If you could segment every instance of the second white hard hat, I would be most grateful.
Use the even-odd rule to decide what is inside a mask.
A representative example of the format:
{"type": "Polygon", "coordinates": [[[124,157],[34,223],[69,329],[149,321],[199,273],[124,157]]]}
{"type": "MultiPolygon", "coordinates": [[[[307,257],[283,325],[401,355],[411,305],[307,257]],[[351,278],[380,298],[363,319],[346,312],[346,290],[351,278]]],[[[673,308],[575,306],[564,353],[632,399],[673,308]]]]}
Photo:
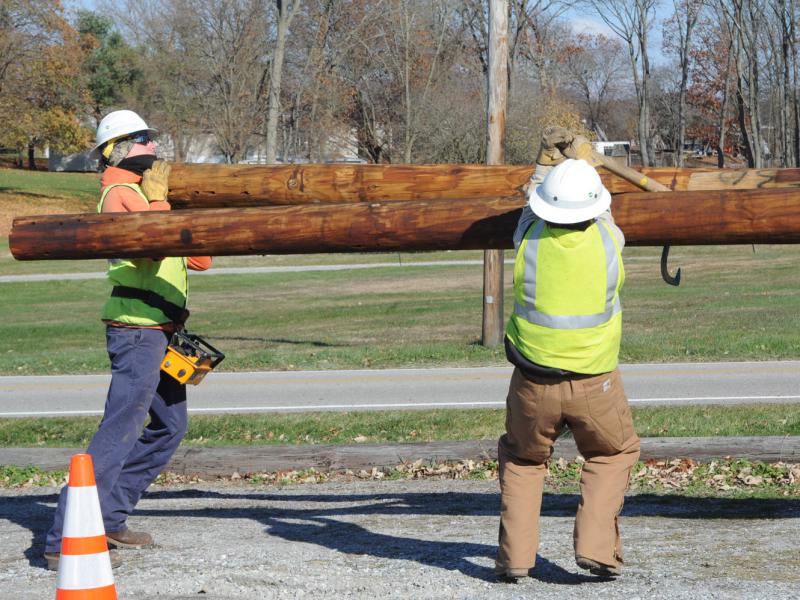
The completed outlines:
{"type": "Polygon", "coordinates": [[[136,113],[130,110],[118,110],[110,113],[101,120],[97,128],[94,151],[107,142],[123,136],[142,131],[156,132],[156,130],[149,127],[143,119],[136,113]]]}
{"type": "Polygon", "coordinates": [[[553,168],[541,183],[529,195],[529,204],[534,213],[540,218],[552,223],[571,224],[589,220],[598,216],[609,208],[611,203],[611,195],[604,186],[596,170],[584,160],[567,159],[553,168]]]}

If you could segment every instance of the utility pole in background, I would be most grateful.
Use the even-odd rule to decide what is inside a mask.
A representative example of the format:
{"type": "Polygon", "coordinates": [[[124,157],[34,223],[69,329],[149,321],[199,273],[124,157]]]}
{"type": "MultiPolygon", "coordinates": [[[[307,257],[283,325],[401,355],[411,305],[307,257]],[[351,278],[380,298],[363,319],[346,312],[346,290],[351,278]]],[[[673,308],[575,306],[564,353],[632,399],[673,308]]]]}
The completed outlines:
{"type": "MultiPolygon", "coordinates": [[[[508,79],[508,0],[489,0],[489,27],[487,93],[487,142],[486,165],[499,165],[504,163],[504,152],[508,79]]],[[[504,284],[504,253],[502,249],[490,249],[484,251],[484,277],[483,300],[482,345],[491,347],[502,343],[504,328],[503,300],[504,284]]]]}

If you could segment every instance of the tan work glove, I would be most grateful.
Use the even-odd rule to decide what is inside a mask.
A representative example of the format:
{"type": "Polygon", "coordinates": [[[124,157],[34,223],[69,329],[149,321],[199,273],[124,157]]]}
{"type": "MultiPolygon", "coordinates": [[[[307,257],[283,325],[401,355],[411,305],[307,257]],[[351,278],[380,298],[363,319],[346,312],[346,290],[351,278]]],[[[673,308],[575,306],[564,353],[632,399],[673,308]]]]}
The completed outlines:
{"type": "Polygon", "coordinates": [[[153,163],[151,168],[144,172],[140,186],[143,192],[150,202],[166,201],[169,192],[168,185],[168,181],[171,168],[168,162],[158,160],[153,163]]]}
{"type": "Polygon", "coordinates": [[[584,160],[594,167],[600,166],[602,163],[598,158],[589,140],[583,136],[574,136],[570,134],[568,139],[563,140],[556,142],[557,146],[563,155],[569,158],[576,159],[580,159],[584,160]]]}
{"type": "Polygon", "coordinates": [[[565,128],[557,126],[551,126],[544,129],[541,140],[539,153],[536,159],[536,165],[554,166],[564,161],[566,157],[562,152],[560,146],[572,140],[573,136],[565,128]]]}
{"type": "Polygon", "coordinates": [[[572,135],[565,128],[557,126],[549,126],[544,129],[541,140],[539,152],[536,159],[536,165],[535,170],[527,184],[524,185],[522,189],[526,196],[539,184],[541,183],[552,168],[567,159],[556,144],[561,143],[565,143],[572,139],[572,135]]]}

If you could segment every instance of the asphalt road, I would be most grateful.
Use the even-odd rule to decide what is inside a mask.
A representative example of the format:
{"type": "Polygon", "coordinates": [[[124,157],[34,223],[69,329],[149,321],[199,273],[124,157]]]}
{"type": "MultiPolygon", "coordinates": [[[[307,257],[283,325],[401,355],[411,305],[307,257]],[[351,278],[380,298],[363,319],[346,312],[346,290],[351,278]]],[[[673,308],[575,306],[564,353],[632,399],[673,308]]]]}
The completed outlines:
{"type": "MultiPolygon", "coordinates": [[[[511,372],[511,367],[417,369],[219,373],[211,373],[200,386],[189,387],[190,413],[384,410],[395,409],[464,408],[503,407],[511,372]]],[[[715,404],[800,402],[800,361],[774,362],[681,363],[621,365],[627,395],[633,404],[715,404]]],[[[0,376],[0,417],[91,415],[101,414],[109,379],[109,375],[78,375],[74,376],[0,376]]]]}

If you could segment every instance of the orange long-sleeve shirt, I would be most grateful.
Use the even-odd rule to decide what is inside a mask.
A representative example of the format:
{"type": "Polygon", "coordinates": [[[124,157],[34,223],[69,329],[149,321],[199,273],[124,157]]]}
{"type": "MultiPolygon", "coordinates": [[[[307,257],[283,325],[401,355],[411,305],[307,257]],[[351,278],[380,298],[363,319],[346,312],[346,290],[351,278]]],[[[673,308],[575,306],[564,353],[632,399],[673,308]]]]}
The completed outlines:
{"type": "MultiPolygon", "coordinates": [[[[170,204],[165,201],[148,202],[134,190],[128,187],[115,184],[139,184],[142,178],[134,173],[115,167],[108,167],[104,172],[101,178],[101,191],[110,185],[117,185],[108,192],[103,202],[102,212],[132,212],[164,210],[171,210],[170,204]]],[[[196,257],[187,257],[187,268],[197,271],[204,271],[211,267],[212,261],[212,256],[200,256],[196,257]]]]}

